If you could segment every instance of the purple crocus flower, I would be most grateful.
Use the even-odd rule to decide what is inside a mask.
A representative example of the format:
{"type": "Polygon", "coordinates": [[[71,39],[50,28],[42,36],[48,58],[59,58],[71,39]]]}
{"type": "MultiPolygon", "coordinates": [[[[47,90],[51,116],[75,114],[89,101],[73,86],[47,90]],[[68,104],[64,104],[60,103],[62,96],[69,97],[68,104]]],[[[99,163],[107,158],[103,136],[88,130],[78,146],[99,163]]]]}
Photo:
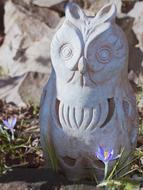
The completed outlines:
{"type": "Polygon", "coordinates": [[[15,117],[14,118],[10,118],[7,120],[2,120],[4,125],[12,132],[10,133],[14,133],[15,129],[14,128],[16,124],[17,120],[15,117]]]}
{"type": "Polygon", "coordinates": [[[114,153],[113,149],[112,149],[108,151],[104,150],[104,148],[100,146],[99,145],[98,150],[96,153],[97,158],[103,162],[105,163],[103,164],[107,164],[108,162],[116,159],[120,157],[118,156],[114,157],[114,155],[113,157],[114,153]]]}
{"type": "Polygon", "coordinates": [[[108,171],[108,165],[109,161],[112,161],[117,159],[121,156],[120,155],[114,156],[114,150],[112,149],[108,150],[110,151],[105,150],[101,145],[100,147],[99,145],[98,150],[96,153],[96,157],[103,162],[105,166],[104,173],[104,181],[106,179],[108,171]]]}

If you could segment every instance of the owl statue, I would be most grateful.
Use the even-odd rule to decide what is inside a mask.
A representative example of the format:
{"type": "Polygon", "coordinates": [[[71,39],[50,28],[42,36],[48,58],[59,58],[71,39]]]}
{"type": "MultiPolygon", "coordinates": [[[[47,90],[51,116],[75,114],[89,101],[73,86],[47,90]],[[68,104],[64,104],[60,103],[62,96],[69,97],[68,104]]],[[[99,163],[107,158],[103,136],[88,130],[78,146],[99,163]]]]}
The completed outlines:
{"type": "Polygon", "coordinates": [[[115,21],[116,13],[116,6],[113,4],[108,4],[101,9],[95,16],[87,16],[77,4],[73,3],[68,3],[65,9],[65,19],[62,25],[57,31],[53,38],[51,45],[52,72],[49,80],[44,89],[41,100],[40,119],[41,143],[46,157],[48,158],[47,149],[50,145],[54,150],[59,161],[60,166],[70,180],[78,180],[89,176],[89,167],[95,167],[98,176],[102,175],[103,171],[103,164],[96,158],[95,154],[101,145],[107,151],[113,148],[115,157],[119,154],[122,148],[128,153],[135,149],[138,129],[137,124],[137,116],[135,99],[130,85],[128,79],[128,44],[124,33],[115,21]]]}

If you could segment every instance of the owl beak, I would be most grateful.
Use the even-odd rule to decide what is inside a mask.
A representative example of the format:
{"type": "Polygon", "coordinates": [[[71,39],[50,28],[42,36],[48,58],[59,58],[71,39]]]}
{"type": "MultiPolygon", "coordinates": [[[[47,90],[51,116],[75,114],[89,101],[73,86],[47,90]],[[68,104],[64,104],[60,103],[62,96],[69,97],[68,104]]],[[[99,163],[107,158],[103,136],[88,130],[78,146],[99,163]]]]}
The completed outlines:
{"type": "Polygon", "coordinates": [[[78,69],[79,71],[82,75],[85,74],[86,70],[86,59],[82,56],[79,60],[78,65],[78,69]]]}

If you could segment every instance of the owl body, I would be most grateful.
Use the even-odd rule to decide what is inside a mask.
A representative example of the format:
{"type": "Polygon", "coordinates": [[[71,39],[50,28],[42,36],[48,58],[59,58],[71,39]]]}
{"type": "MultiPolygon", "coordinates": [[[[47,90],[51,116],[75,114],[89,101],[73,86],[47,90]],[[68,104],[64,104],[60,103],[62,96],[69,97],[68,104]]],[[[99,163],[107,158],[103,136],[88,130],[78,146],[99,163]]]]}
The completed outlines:
{"type": "MultiPolygon", "coordinates": [[[[126,152],[130,152],[135,148],[137,135],[137,118],[135,100],[127,77],[128,61],[128,47],[125,35],[121,29],[115,24],[116,8],[114,4],[107,5],[100,10],[95,17],[86,16],[79,6],[73,3],[69,3],[66,8],[66,14],[64,22],[55,35],[51,44],[51,58],[53,67],[50,79],[44,90],[41,102],[40,118],[41,136],[41,142],[45,153],[46,151],[46,142],[50,143],[55,150],[60,162],[61,167],[62,167],[70,180],[78,180],[85,177],[89,173],[84,169],[88,166],[92,166],[96,162],[95,153],[99,146],[103,146],[107,150],[113,149],[115,156],[120,153],[121,148],[125,148],[126,152]]],[[[96,164],[99,176],[103,174],[103,169],[98,162],[96,164]]]]}

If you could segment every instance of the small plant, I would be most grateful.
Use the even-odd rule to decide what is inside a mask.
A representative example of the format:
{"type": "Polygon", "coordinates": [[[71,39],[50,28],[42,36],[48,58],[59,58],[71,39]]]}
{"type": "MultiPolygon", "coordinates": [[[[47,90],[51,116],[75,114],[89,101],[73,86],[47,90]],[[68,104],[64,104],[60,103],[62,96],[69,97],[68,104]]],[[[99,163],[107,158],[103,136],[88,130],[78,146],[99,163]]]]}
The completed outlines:
{"type": "MultiPolygon", "coordinates": [[[[102,188],[103,187],[109,190],[132,190],[135,188],[139,187],[140,182],[135,180],[131,178],[130,174],[139,169],[137,168],[132,168],[132,164],[138,159],[139,159],[139,155],[135,157],[132,156],[134,155],[129,154],[125,156],[124,151],[124,149],[122,149],[120,154],[116,156],[114,156],[114,150],[112,149],[108,151],[103,148],[104,147],[99,146],[98,149],[98,150],[95,154],[98,159],[103,162],[105,167],[104,170],[104,177],[102,181],[98,183],[94,172],[95,179],[98,184],[97,185],[98,188],[102,188]],[[116,160],[116,162],[114,166],[110,172],[108,170],[109,162],[113,162],[111,161],[116,160]],[[132,157],[132,159],[128,160],[132,157]]],[[[141,152],[140,154],[142,155],[141,152]]]]}
{"type": "Polygon", "coordinates": [[[17,123],[17,120],[14,116],[12,119],[12,117],[7,120],[2,120],[2,124],[0,126],[0,175],[1,175],[12,169],[14,167],[20,165],[24,165],[25,159],[26,154],[24,153],[30,149],[29,145],[31,142],[31,137],[26,138],[18,135],[17,136],[15,128],[17,123]]]}
{"type": "MultiPolygon", "coordinates": [[[[16,124],[17,120],[14,116],[14,118],[10,118],[7,120],[3,120],[3,124],[7,127],[5,128],[4,126],[4,128],[9,130],[11,133],[11,138],[8,139],[11,140],[9,139],[14,140],[14,135],[15,129],[14,128],[16,124]]],[[[7,135],[7,137],[8,137],[8,136],[7,135]]],[[[9,137],[10,137],[10,136],[9,135],[9,137]]]]}
{"type": "Polygon", "coordinates": [[[106,151],[100,146],[99,145],[98,150],[96,153],[97,158],[103,162],[105,166],[104,173],[104,181],[106,179],[107,175],[109,162],[117,159],[121,156],[119,155],[115,157],[113,157],[114,153],[114,150],[112,149],[108,151],[106,151]]]}

